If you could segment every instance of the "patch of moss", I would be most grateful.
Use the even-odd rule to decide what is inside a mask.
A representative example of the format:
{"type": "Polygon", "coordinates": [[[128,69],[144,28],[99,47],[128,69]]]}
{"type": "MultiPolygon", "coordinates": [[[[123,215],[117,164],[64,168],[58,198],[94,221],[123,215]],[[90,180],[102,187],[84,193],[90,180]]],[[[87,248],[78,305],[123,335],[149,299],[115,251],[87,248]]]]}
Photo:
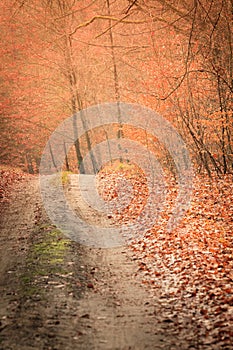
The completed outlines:
{"type": "Polygon", "coordinates": [[[55,187],[60,185],[61,183],[64,186],[68,184],[69,182],[69,174],[72,174],[72,172],[68,171],[63,171],[60,173],[54,174],[50,180],[50,184],[55,187]]]}
{"type": "Polygon", "coordinates": [[[113,173],[116,174],[120,173],[125,175],[123,176],[130,178],[133,176],[144,176],[144,173],[142,169],[138,167],[138,165],[127,160],[121,160],[123,161],[116,160],[111,162],[110,162],[107,164],[100,170],[99,175],[109,174],[113,173]]]}
{"type": "Polygon", "coordinates": [[[65,255],[70,243],[69,239],[65,239],[62,233],[57,229],[50,225],[42,225],[39,230],[39,238],[36,243],[32,247],[30,253],[27,259],[27,263],[26,270],[21,277],[21,281],[23,290],[23,294],[26,296],[31,296],[34,294],[41,294],[41,277],[50,276],[57,274],[65,274],[69,271],[65,271],[64,264],[65,255]]]}
{"type": "Polygon", "coordinates": [[[62,184],[65,185],[69,183],[69,175],[73,173],[69,171],[63,171],[62,174],[62,184]]]}
{"type": "Polygon", "coordinates": [[[24,275],[22,277],[21,275],[21,280],[25,285],[31,283],[32,279],[30,276],[24,275]]]}

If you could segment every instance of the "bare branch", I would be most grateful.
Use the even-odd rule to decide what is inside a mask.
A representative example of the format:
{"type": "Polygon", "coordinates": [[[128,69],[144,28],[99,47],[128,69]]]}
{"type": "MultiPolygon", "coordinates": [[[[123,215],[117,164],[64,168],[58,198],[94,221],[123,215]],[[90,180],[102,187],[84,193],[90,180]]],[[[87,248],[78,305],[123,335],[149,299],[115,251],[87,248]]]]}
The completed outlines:
{"type": "Polygon", "coordinates": [[[135,5],[137,5],[137,0],[133,0],[135,1],[132,1],[131,5],[130,3],[129,6],[127,8],[125,13],[128,14],[131,8],[135,5]]]}
{"type": "MultiPolygon", "coordinates": [[[[132,46],[118,45],[113,45],[113,48],[122,49],[133,49],[131,50],[139,49],[143,49],[148,48],[151,46],[149,45],[139,45],[141,46],[136,45],[132,46]]],[[[91,46],[105,48],[112,48],[112,46],[111,45],[103,44],[95,44],[91,42],[88,42],[73,38],[77,42],[79,42],[88,46],[91,46]]]]}
{"type": "Polygon", "coordinates": [[[89,20],[80,24],[70,33],[68,34],[71,36],[75,34],[80,28],[83,28],[88,26],[94,22],[94,21],[98,19],[103,20],[108,20],[115,21],[119,23],[134,24],[142,24],[148,22],[145,20],[129,20],[123,19],[127,16],[125,16],[121,19],[114,17],[106,15],[96,15],[89,20]]]}
{"type": "MultiPolygon", "coordinates": [[[[111,25],[101,33],[96,36],[95,39],[99,38],[100,37],[106,33],[114,27],[120,23],[122,23],[125,19],[126,18],[130,15],[128,14],[127,13],[124,17],[112,25],[111,25]]],[[[111,23],[111,20],[110,21],[111,23]]]]}
{"type": "Polygon", "coordinates": [[[164,97],[160,99],[163,100],[163,101],[169,98],[174,92],[178,90],[184,81],[188,73],[188,69],[189,61],[191,53],[191,46],[194,29],[196,17],[197,11],[197,4],[196,2],[192,10],[194,10],[194,14],[192,22],[192,24],[189,37],[188,45],[187,56],[185,62],[185,71],[181,79],[177,85],[164,97]]]}
{"type": "Polygon", "coordinates": [[[80,12],[84,10],[85,10],[93,5],[96,1],[97,0],[93,0],[91,3],[84,7],[77,10],[74,10],[63,15],[56,18],[55,19],[56,21],[75,14],[76,13],[80,12]]]}

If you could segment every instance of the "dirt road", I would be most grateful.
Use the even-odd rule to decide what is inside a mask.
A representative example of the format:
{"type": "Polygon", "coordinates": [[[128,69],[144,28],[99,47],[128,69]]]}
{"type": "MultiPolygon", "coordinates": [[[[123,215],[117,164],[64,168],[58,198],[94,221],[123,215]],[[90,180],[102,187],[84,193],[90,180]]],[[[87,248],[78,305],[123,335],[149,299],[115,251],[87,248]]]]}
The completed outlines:
{"type": "MultiPolygon", "coordinates": [[[[40,197],[38,179],[34,178],[22,183],[15,189],[10,202],[2,211],[1,217],[0,274],[0,350],[28,350],[35,349],[39,350],[102,349],[140,349],[176,349],[176,341],[169,336],[168,324],[162,331],[157,325],[154,305],[155,301],[141,283],[137,274],[138,266],[127,247],[104,249],[91,248],[82,246],[66,237],[52,225],[43,209],[40,197]]],[[[72,199],[72,187],[68,190],[72,199]]]]}

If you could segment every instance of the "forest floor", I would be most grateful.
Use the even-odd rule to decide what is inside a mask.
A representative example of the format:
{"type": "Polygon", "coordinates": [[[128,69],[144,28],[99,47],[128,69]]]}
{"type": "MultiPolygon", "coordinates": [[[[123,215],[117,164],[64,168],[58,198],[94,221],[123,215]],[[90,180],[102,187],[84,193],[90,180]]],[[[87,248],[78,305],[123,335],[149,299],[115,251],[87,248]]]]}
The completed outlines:
{"type": "MultiPolygon", "coordinates": [[[[229,227],[232,217],[232,206],[223,193],[223,199],[230,205],[222,215],[227,215],[224,222],[208,213],[203,230],[207,230],[206,222],[215,226],[215,244],[209,242],[210,238],[207,234],[204,240],[193,240],[191,230],[195,231],[195,221],[185,223],[185,228],[181,227],[179,237],[175,232],[171,241],[160,231],[156,237],[152,231],[130,246],[103,249],[86,247],[68,239],[51,223],[46,214],[41,201],[38,178],[31,177],[16,185],[7,202],[1,210],[0,265],[0,350],[26,350],[111,349],[116,350],[167,349],[232,349],[233,300],[232,291],[232,236],[229,227]],[[217,230],[213,220],[218,221],[223,233],[217,230]],[[187,236],[181,235],[184,230],[187,236]]],[[[206,213],[199,207],[198,214],[202,219],[206,213]]],[[[194,220],[195,212],[191,210],[189,215],[194,220]]],[[[68,194],[72,197],[72,184],[68,194]]],[[[201,224],[197,227],[201,233],[201,224]]]]}

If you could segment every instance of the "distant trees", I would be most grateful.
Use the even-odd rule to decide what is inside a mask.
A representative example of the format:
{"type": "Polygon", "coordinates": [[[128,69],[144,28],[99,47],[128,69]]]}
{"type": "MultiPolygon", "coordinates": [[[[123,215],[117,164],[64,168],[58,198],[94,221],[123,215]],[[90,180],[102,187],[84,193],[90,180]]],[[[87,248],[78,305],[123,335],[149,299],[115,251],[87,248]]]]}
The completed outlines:
{"type": "MultiPolygon", "coordinates": [[[[183,0],[178,2],[174,0],[120,0],[116,2],[109,0],[84,1],[72,0],[44,0],[40,1],[6,0],[0,10],[1,22],[1,34],[4,44],[0,51],[2,65],[0,70],[1,88],[1,128],[3,144],[2,162],[10,163],[24,167],[31,172],[38,170],[41,152],[50,134],[61,121],[77,112],[85,127],[85,119],[80,111],[88,106],[101,102],[122,101],[145,104],[163,115],[175,125],[188,144],[195,163],[200,171],[223,173],[232,172],[233,154],[232,131],[232,92],[233,88],[232,55],[232,20],[233,6],[231,0],[183,0]]],[[[97,164],[91,146],[96,142],[94,133],[89,132],[80,141],[74,118],[75,152],[80,173],[85,171],[82,164],[83,156],[87,150],[91,155],[94,172],[97,164]]],[[[119,116],[118,137],[122,136],[122,129],[119,116]]],[[[69,159],[66,159],[66,167],[69,167],[69,159]]]]}

